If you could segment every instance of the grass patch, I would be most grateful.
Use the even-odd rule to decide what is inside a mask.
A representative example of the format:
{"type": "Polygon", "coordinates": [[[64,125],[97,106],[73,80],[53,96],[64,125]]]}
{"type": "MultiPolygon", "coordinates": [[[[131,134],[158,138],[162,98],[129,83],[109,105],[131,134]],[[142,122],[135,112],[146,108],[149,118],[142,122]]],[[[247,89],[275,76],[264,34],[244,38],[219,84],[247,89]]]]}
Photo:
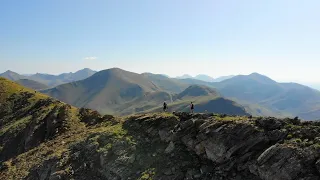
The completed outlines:
{"type": "Polygon", "coordinates": [[[139,180],[152,180],[155,174],[155,168],[150,168],[146,170],[140,175],[142,176],[137,179],[139,180]]]}
{"type": "Polygon", "coordinates": [[[227,116],[223,117],[222,115],[222,117],[218,115],[217,114],[214,118],[215,120],[220,121],[247,121],[248,119],[247,117],[241,116],[227,116]]]}

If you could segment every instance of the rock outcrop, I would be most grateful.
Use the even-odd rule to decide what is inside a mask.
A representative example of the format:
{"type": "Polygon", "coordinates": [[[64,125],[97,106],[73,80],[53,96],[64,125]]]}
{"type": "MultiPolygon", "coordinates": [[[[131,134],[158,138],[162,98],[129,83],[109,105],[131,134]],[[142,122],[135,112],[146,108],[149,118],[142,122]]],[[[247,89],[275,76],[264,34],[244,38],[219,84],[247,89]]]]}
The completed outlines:
{"type": "Polygon", "coordinates": [[[139,179],[199,179],[208,180],[215,179],[238,180],[316,180],[320,178],[320,125],[316,122],[301,122],[296,119],[257,118],[208,114],[190,114],[186,113],[164,114],[149,114],[132,116],[125,119],[118,119],[111,116],[102,116],[93,111],[82,109],[79,113],[80,120],[86,124],[86,131],[75,140],[68,136],[43,145],[52,147],[51,152],[41,153],[36,150],[22,154],[17,157],[2,163],[0,177],[8,179],[13,178],[49,180],[68,179],[106,179],[110,180],[139,179]],[[34,158],[35,154],[42,160],[29,167],[24,167],[23,163],[29,159],[34,158]],[[57,147],[65,149],[56,154],[57,147]],[[23,171],[27,171],[22,177],[23,171]],[[89,118],[93,119],[91,124],[89,118]],[[7,174],[11,172],[11,177],[7,174]]]}
{"type": "MultiPolygon", "coordinates": [[[[156,139],[158,135],[162,141],[169,143],[168,149],[173,146],[170,144],[179,144],[185,146],[191,152],[197,154],[199,158],[209,160],[213,163],[211,173],[223,179],[264,179],[268,180],[283,179],[320,179],[319,162],[320,152],[319,144],[314,142],[319,136],[319,128],[318,123],[305,122],[301,123],[293,119],[289,119],[281,120],[273,118],[258,118],[250,120],[239,117],[231,117],[220,118],[219,116],[197,115],[193,115],[182,113],[178,113],[179,120],[173,119],[149,118],[143,117],[132,119],[126,122],[130,128],[144,132],[152,139],[156,139]],[[307,129],[312,129],[314,132],[306,132],[307,129]],[[293,138],[292,132],[297,134],[293,138]]],[[[200,179],[207,177],[207,173],[201,173],[200,179]]]]}

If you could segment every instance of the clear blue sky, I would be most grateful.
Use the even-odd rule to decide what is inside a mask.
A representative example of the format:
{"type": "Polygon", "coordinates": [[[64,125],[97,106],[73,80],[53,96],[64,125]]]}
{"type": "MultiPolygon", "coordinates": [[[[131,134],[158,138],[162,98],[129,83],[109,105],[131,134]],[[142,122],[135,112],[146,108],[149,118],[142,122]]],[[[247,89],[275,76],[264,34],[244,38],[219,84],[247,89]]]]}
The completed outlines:
{"type": "Polygon", "coordinates": [[[0,6],[0,73],[8,69],[21,73],[31,73],[40,72],[57,74],[64,72],[75,71],[86,67],[98,70],[116,67],[140,73],[146,71],[174,76],[185,74],[206,74],[216,77],[221,75],[238,74],[248,74],[254,72],[259,72],[279,81],[319,82],[320,56],[320,0],[314,0],[178,0],[116,0],[110,1],[104,0],[1,0],[0,6]]]}

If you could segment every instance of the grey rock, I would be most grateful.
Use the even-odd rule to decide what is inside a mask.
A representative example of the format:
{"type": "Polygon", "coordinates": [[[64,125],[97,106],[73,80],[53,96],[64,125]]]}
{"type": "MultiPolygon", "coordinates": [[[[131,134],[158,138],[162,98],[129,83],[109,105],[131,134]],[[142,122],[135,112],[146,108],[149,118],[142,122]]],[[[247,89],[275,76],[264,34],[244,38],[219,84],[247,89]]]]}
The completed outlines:
{"type": "Polygon", "coordinates": [[[174,149],[175,147],[174,143],[171,141],[168,146],[165,150],[166,155],[167,154],[170,154],[174,149]]]}
{"type": "Polygon", "coordinates": [[[318,160],[317,160],[316,164],[315,164],[318,171],[320,174],[320,159],[318,160]]]}
{"type": "Polygon", "coordinates": [[[271,130],[280,129],[282,127],[283,123],[283,122],[278,119],[271,117],[267,117],[269,118],[262,118],[257,120],[257,124],[263,128],[267,130],[271,130]]]}
{"type": "Polygon", "coordinates": [[[191,119],[189,120],[188,120],[184,122],[182,122],[180,126],[182,130],[192,127],[194,125],[194,121],[191,119]]]}

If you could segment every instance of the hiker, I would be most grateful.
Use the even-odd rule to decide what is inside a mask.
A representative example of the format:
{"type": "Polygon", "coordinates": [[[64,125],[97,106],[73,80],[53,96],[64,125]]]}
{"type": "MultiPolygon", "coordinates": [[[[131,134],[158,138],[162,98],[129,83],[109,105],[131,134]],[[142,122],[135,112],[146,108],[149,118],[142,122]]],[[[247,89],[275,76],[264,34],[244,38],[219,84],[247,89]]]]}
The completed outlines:
{"type": "Polygon", "coordinates": [[[191,110],[191,113],[194,113],[194,105],[192,101],[190,106],[191,110]]]}
{"type": "Polygon", "coordinates": [[[167,105],[165,101],[163,104],[163,111],[166,112],[167,110],[167,105]]]}

